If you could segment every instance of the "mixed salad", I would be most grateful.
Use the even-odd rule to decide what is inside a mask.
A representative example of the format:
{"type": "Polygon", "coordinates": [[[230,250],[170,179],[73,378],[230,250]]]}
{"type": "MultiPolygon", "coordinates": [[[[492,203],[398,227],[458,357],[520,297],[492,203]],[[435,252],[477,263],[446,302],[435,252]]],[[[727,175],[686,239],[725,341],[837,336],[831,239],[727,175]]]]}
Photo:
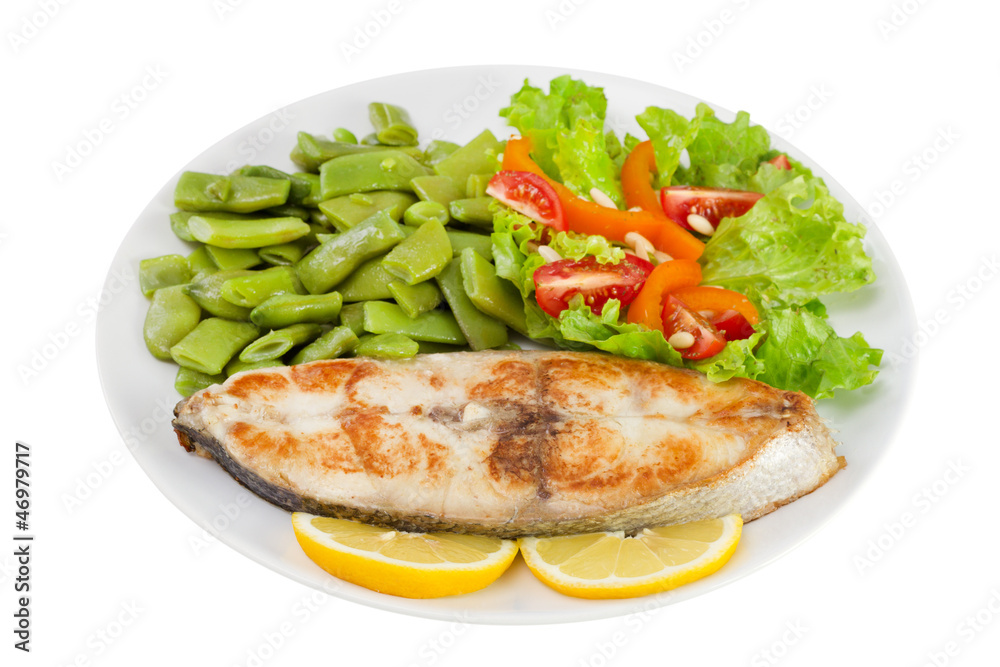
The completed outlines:
{"type": "Polygon", "coordinates": [[[494,218],[493,251],[497,273],[514,284],[525,299],[527,335],[570,349],[592,349],[701,370],[715,381],[744,376],[820,398],[831,397],[837,388],[853,389],[874,381],[882,351],[869,347],[861,333],[841,338],[830,325],[820,296],[856,290],[876,279],[863,247],[864,227],[845,220],[842,207],[823,182],[797,160],[771,149],[769,133],[740,112],[732,123],[723,122],[703,103],[690,120],[669,109],[648,107],[636,117],[648,140],[604,130],[607,100],[601,89],[564,75],[551,81],[548,94],[527,82],[500,113],[521,134],[507,142],[501,168],[488,191],[507,205],[498,207],[494,218]]]}
{"type": "Polygon", "coordinates": [[[152,299],[142,332],[151,354],[180,365],[175,386],[184,396],[244,370],[355,354],[399,358],[421,353],[504,347],[510,328],[534,340],[567,349],[594,350],[697,369],[716,382],[742,376],[822,398],[873,382],[882,355],[858,333],[842,338],[830,326],[821,296],[858,289],[876,278],[863,247],[864,227],[848,222],[823,181],[797,160],[771,148],[769,134],[741,112],[728,124],[702,103],[691,118],[651,105],[636,117],[645,139],[605,128],[607,100],[602,89],[566,75],[551,80],[548,93],[526,82],[500,113],[518,133],[503,142],[486,130],[463,146],[438,139],[420,148],[416,129],[403,108],[375,101],[368,108],[374,132],[360,139],[342,127],[330,139],[300,131],[290,157],[298,170],[291,174],[266,165],[247,165],[226,176],[185,171],[176,184],[171,229],[194,250],[140,262],[141,290],[152,299]]]}

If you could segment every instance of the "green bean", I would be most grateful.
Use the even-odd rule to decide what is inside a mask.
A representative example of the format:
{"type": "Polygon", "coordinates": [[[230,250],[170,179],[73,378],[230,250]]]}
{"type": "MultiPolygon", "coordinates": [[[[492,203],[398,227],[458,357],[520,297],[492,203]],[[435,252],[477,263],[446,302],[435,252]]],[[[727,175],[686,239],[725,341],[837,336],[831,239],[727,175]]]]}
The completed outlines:
{"type": "Polygon", "coordinates": [[[258,248],[293,241],[308,234],[310,230],[309,225],[297,217],[267,218],[251,220],[224,220],[193,215],[188,221],[188,226],[191,233],[197,240],[208,244],[226,248],[258,248]]]}
{"type": "Polygon", "coordinates": [[[279,266],[256,272],[249,275],[236,277],[229,279],[222,284],[220,292],[222,298],[237,306],[248,308],[255,308],[272,296],[288,293],[301,294],[305,292],[293,268],[289,266],[279,266]]]}
{"type": "Polygon", "coordinates": [[[324,201],[319,204],[319,210],[326,215],[331,224],[339,231],[345,231],[383,210],[395,221],[399,221],[403,216],[405,210],[417,201],[416,197],[409,193],[393,191],[373,191],[363,195],[357,194],[345,195],[324,201]]]}
{"type": "Polygon", "coordinates": [[[301,364],[323,359],[331,359],[339,357],[355,348],[359,340],[357,334],[348,326],[344,325],[333,328],[299,351],[292,359],[291,364],[301,364]]]}
{"type": "Polygon", "coordinates": [[[173,254],[142,260],[139,265],[139,276],[140,288],[144,296],[149,297],[160,288],[184,284],[190,281],[192,276],[192,271],[187,259],[183,255],[173,254]]]}
{"type": "Polygon", "coordinates": [[[340,313],[343,301],[339,292],[331,292],[327,294],[314,295],[283,294],[272,296],[253,309],[250,315],[250,321],[264,329],[278,329],[299,323],[311,323],[320,324],[334,322],[340,313]]]}
{"type": "Polygon", "coordinates": [[[215,384],[221,383],[225,380],[225,376],[221,374],[211,375],[182,366],[178,370],[175,380],[174,386],[176,391],[182,396],[187,397],[199,391],[215,384]]]}
{"type": "Polygon", "coordinates": [[[178,211],[170,215],[170,220],[171,228],[175,235],[182,240],[190,242],[195,242],[196,240],[188,228],[188,220],[193,216],[197,216],[227,220],[242,220],[255,219],[262,216],[254,213],[248,214],[222,212],[208,213],[202,213],[191,211],[178,211]]]}
{"type": "Polygon", "coordinates": [[[151,354],[158,359],[171,360],[170,349],[196,327],[200,319],[201,309],[195,301],[185,294],[182,285],[159,288],[153,294],[153,298],[146,315],[143,328],[144,341],[151,354]]]}
{"type": "Polygon", "coordinates": [[[303,206],[292,204],[286,204],[273,207],[261,211],[261,216],[270,218],[279,217],[295,217],[307,223],[312,220],[312,210],[303,206]]]}
{"type": "Polygon", "coordinates": [[[432,166],[450,155],[461,147],[457,144],[449,141],[441,140],[431,140],[424,151],[424,162],[432,166]]]}
{"type": "Polygon", "coordinates": [[[262,360],[255,362],[243,362],[238,357],[234,357],[225,367],[224,372],[225,376],[229,377],[237,373],[249,370],[256,370],[265,368],[285,366],[280,358],[262,360]]]}
{"type": "Polygon", "coordinates": [[[357,144],[358,141],[354,133],[345,128],[339,127],[334,130],[332,134],[334,141],[352,144],[357,144]]]}
{"type": "Polygon", "coordinates": [[[192,271],[192,281],[196,281],[219,270],[217,266],[204,245],[201,245],[186,258],[192,271]]]}
{"type": "Polygon", "coordinates": [[[448,234],[455,256],[459,254],[466,248],[472,248],[480,255],[489,260],[493,260],[492,245],[492,240],[490,235],[482,234],[471,232],[452,230],[448,230],[448,234]]]}
{"type": "Polygon", "coordinates": [[[464,194],[464,189],[458,188],[450,177],[437,175],[416,176],[411,181],[411,186],[413,190],[421,200],[435,202],[447,206],[452,200],[462,198],[464,194]]]}
{"type": "Polygon", "coordinates": [[[296,265],[296,270],[301,281],[308,291],[313,294],[326,292],[333,288],[366,260],[385,252],[405,238],[398,224],[392,220],[386,212],[382,211],[363,222],[315,248],[296,265]]]}
{"type": "Polygon", "coordinates": [[[503,144],[487,129],[464,146],[454,151],[447,157],[437,162],[433,166],[435,173],[451,178],[457,187],[463,189],[467,186],[468,177],[473,174],[491,174],[497,170],[499,166],[498,156],[503,150],[503,144]]]}
{"type": "Polygon", "coordinates": [[[219,271],[205,276],[185,286],[185,292],[197,302],[199,306],[213,316],[234,320],[246,321],[250,314],[250,309],[233,304],[222,297],[222,287],[225,282],[236,277],[253,275],[253,271],[241,270],[231,270],[227,271],[219,271]]]}
{"type": "Polygon", "coordinates": [[[260,260],[270,265],[279,266],[288,266],[293,265],[303,257],[308,247],[308,243],[304,237],[295,241],[263,247],[258,250],[257,254],[260,260]]]}
{"type": "Polygon", "coordinates": [[[254,362],[272,359],[278,359],[295,347],[310,343],[322,334],[322,328],[317,324],[300,323],[272,331],[252,342],[239,353],[239,360],[245,362],[254,362]]]}
{"type": "Polygon", "coordinates": [[[440,222],[431,220],[417,228],[415,232],[392,249],[382,261],[383,267],[391,274],[411,285],[430,279],[440,273],[453,257],[453,253],[448,235],[440,222]]]}
{"type": "Polygon", "coordinates": [[[486,192],[489,183],[493,176],[492,172],[487,174],[470,174],[467,180],[465,190],[465,197],[470,198],[476,198],[488,196],[486,192]]]}
{"type": "Polygon", "coordinates": [[[375,130],[376,136],[380,144],[395,146],[412,146],[418,144],[418,132],[414,126],[406,110],[400,107],[385,103],[373,102],[368,105],[370,121],[375,130]]]}
{"type": "Polygon", "coordinates": [[[466,339],[453,314],[440,310],[435,310],[424,313],[415,318],[411,318],[396,304],[380,301],[364,302],[364,330],[375,334],[396,333],[405,335],[415,340],[453,344],[464,344],[466,339]]]}
{"type": "Polygon", "coordinates": [[[347,326],[358,336],[364,334],[364,302],[361,302],[344,305],[340,313],[340,319],[342,323],[347,326]]]}
{"type": "Polygon", "coordinates": [[[318,173],[302,173],[298,172],[293,175],[309,182],[311,190],[309,194],[304,197],[301,203],[304,206],[317,206],[323,199],[321,195],[320,179],[318,173]]]}
{"type": "Polygon", "coordinates": [[[321,244],[325,243],[335,238],[340,235],[337,233],[316,233],[316,240],[321,244]]]}
{"type": "Polygon", "coordinates": [[[512,283],[497,276],[494,266],[470,247],[461,252],[460,261],[464,289],[472,303],[481,311],[501,321],[522,334],[527,335],[527,330],[524,301],[519,291],[512,283]]]}
{"type": "Polygon", "coordinates": [[[413,190],[410,182],[412,178],[430,173],[429,169],[422,165],[409,155],[399,150],[386,150],[369,153],[362,153],[335,158],[323,163],[320,168],[321,193],[325,200],[351,193],[379,190],[413,190]]]}
{"type": "Polygon", "coordinates": [[[419,226],[429,221],[434,220],[443,225],[447,224],[450,218],[448,210],[445,206],[437,202],[431,201],[420,201],[407,208],[404,213],[404,223],[410,226],[419,226]]]}
{"type": "Polygon", "coordinates": [[[382,146],[382,144],[378,141],[378,137],[376,133],[372,132],[362,137],[359,143],[366,146],[382,146]]]}
{"type": "Polygon", "coordinates": [[[493,214],[490,206],[494,200],[491,196],[457,199],[450,203],[449,210],[451,217],[460,222],[491,229],[493,224],[493,214]]]}
{"type": "Polygon", "coordinates": [[[415,341],[402,334],[390,333],[380,335],[362,336],[354,350],[356,356],[365,356],[369,357],[394,359],[411,358],[419,352],[419,344],[415,341]]]}
{"type": "Polygon", "coordinates": [[[254,267],[260,263],[260,258],[255,250],[251,249],[233,248],[224,248],[216,246],[206,245],[205,250],[217,267],[222,270],[247,269],[254,267]]]}
{"type": "Polygon", "coordinates": [[[345,302],[354,302],[385,299],[392,299],[392,294],[388,288],[389,283],[397,279],[383,267],[381,262],[385,255],[381,255],[370,259],[362,264],[342,282],[337,287],[345,302]]]}
{"type": "Polygon", "coordinates": [[[399,150],[416,158],[422,156],[422,152],[417,147],[399,147],[395,148],[377,145],[365,145],[354,142],[328,141],[305,132],[299,132],[297,136],[298,142],[291,154],[292,161],[307,172],[316,172],[322,163],[338,157],[365,153],[380,152],[388,150],[399,150]]]}
{"type": "Polygon", "coordinates": [[[182,174],[177,183],[174,195],[175,205],[182,210],[199,211],[225,211],[243,213],[255,211],[283,204],[287,201],[290,189],[290,181],[267,178],[240,176],[223,176],[187,171],[182,174]]]}
{"type": "Polygon", "coordinates": [[[431,311],[442,302],[443,296],[433,281],[427,281],[410,286],[399,280],[392,280],[387,286],[391,296],[405,313],[411,318],[415,318],[425,312],[431,311]]]}
{"type": "Polygon", "coordinates": [[[201,321],[193,330],[171,348],[170,353],[175,362],[182,366],[211,375],[217,375],[221,373],[226,364],[248,344],[260,335],[260,329],[251,323],[234,321],[218,318],[210,318],[201,321]]]}
{"type": "Polygon", "coordinates": [[[235,175],[258,177],[283,180],[287,180],[291,183],[287,201],[288,204],[301,204],[304,198],[311,193],[311,185],[310,181],[297,175],[289,174],[275,168],[264,165],[247,165],[234,172],[235,175]]]}
{"type": "Polygon", "coordinates": [[[477,351],[496,347],[507,343],[507,327],[501,322],[477,309],[464,290],[460,262],[453,261],[435,278],[453,314],[472,349],[477,351]]]}

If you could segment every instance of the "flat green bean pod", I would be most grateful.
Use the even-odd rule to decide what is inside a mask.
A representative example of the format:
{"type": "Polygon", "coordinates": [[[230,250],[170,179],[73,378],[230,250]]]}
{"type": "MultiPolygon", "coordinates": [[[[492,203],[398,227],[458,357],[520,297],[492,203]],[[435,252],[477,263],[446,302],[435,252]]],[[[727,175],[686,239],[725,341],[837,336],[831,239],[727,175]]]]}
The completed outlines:
{"type": "Polygon", "coordinates": [[[159,289],[175,285],[181,285],[190,281],[192,277],[192,271],[187,259],[183,255],[172,254],[140,261],[139,270],[139,276],[140,288],[144,296],[150,297],[159,289]]]}
{"type": "Polygon", "coordinates": [[[308,224],[296,217],[266,218],[247,220],[227,220],[193,215],[188,221],[188,229],[195,239],[204,243],[225,248],[259,248],[277,244],[290,242],[309,234],[310,228],[308,224]]]}
{"type": "Polygon", "coordinates": [[[240,176],[224,176],[188,171],[182,174],[175,188],[174,198],[176,206],[181,210],[194,211],[225,211],[239,213],[246,213],[256,211],[283,204],[287,201],[290,190],[290,181],[267,178],[240,176]]]}
{"type": "Polygon", "coordinates": [[[251,323],[233,321],[220,318],[210,318],[201,321],[193,330],[171,348],[170,353],[175,362],[184,367],[210,375],[217,375],[221,373],[228,362],[242,350],[249,343],[259,337],[260,329],[251,323]]]}
{"type": "Polygon", "coordinates": [[[354,349],[360,340],[350,326],[339,326],[330,330],[302,349],[292,358],[292,364],[300,364],[323,359],[331,359],[339,357],[354,349]]]}
{"type": "Polygon", "coordinates": [[[340,313],[343,301],[339,292],[331,292],[326,294],[312,295],[282,294],[273,296],[254,308],[250,315],[250,320],[255,324],[266,329],[277,329],[300,323],[312,323],[321,324],[334,322],[340,313]]]}
{"type": "Polygon", "coordinates": [[[300,323],[272,331],[259,338],[248,345],[239,353],[239,360],[245,362],[256,362],[279,358],[294,348],[311,342],[322,334],[322,328],[317,324],[300,323]]]}
{"type": "Polygon", "coordinates": [[[222,298],[235,305],[247,308],[255,308],[272,296],[287,293],[304,294],[305,292],[293,268],[288,266],[279,266],[256,272],[248,275],[231,278],[222,284],[220,292],[222,298]]]}
{"type": "Polygon", "coordinates": [[[170,349],[195,328],[200,320],[201,309],[197,303],[184,292],[184,287],[179,285],[157,289],[146,315],[143,328],[143,336],[147,348],[154,357],[163,360],[171,359],[170,349]]]}
{"type": "Polygon", "coordinates": [[[415,146],[418,142],[418,132],[411,120],[407,111],[401,107],[385,103],[373,102],[368,105],[370,123],[373,125],[378,142],[385,145],[396,146],[415,146]]]}
{"type": "Polygon", "coordinates": [[[175,380],[174,386],[176,391],[182,396],[187,397],[199,391],[215,384],[222,383],[225,379],[225,375],[221,374],[211,375],[182,366],[178,370],[175,380]]]}

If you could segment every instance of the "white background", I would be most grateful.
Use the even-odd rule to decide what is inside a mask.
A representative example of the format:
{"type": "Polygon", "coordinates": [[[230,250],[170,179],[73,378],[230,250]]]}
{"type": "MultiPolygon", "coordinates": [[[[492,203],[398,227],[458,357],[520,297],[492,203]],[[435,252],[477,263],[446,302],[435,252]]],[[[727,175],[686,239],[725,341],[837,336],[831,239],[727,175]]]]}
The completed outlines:
{"type": "Polygon", "coordinates": [[[171,3],[6,1],[2,21],[3,214],[0,218],[0,254],[5,298],[3,386],[0,539],[12,546],[14,439],[32,445],[32,653],[13,650],[14,547],[0,547],[2,664],[61,665],[283,665],[370,662],[387,665],[612,664],[845,665],[992,665],[1000,651],[1000,575],[995,524],[997,447],[994,413],[998,230],[993,202],[1000,148],[995,127],[999,10],[994,2],[847,1],[820,5],[789,0],[690,2],[437,2],[425,0],[344,3],[188,0],[171,3]],[[317,595],[210,539],[162,496],[133,461],[104,406],[95,364],[93,308],[117,245],[148,200],[192,157],[241,126],[301,98],[353,82],[410,70],[478,63],[539,64],[601,71],[654,82],[732,109],[742,109],[821,164],[867,208],[903,266],[920,324],[918,380],[904,422],[877,471],[843,511],[802,547],[734,585],[644,616],[536,627],[463,625],[403,616],[317,595]],[[106,117],[111,129],[79,166],[61,175],[53,168],[106,117]],[[26,373],[34,353],[55,339],[64,343],[36,374],[26,373]],[[392,17],[367,44],[356,35],[374,16],[392,17]],[[125,118],[116,99],[145,84],[140,100],[125,118]]]}

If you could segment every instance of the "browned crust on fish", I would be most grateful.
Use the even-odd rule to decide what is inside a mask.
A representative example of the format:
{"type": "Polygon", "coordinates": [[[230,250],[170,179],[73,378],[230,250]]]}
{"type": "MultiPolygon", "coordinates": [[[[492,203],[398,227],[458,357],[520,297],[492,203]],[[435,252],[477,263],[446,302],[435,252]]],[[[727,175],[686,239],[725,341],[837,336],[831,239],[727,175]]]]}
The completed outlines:
{"type": "Polygon", "coordinates": [[[346,359],[246,372],[179,403],[174,424],[182,446],[212,457],[237,480],[265,499],[289,510],[356,519],[409,530],[446,530],[509,537],[530,534],[561,534],[603,530],[628,530],[738,512],[750,521],[821,486],[844,464],[834,453],[835,444],[807,396],[744,379],[713,385],[700,374],[659,364],[592,353],[550,352],[496,352],[429,355],[404,362],[346,359]]]}

